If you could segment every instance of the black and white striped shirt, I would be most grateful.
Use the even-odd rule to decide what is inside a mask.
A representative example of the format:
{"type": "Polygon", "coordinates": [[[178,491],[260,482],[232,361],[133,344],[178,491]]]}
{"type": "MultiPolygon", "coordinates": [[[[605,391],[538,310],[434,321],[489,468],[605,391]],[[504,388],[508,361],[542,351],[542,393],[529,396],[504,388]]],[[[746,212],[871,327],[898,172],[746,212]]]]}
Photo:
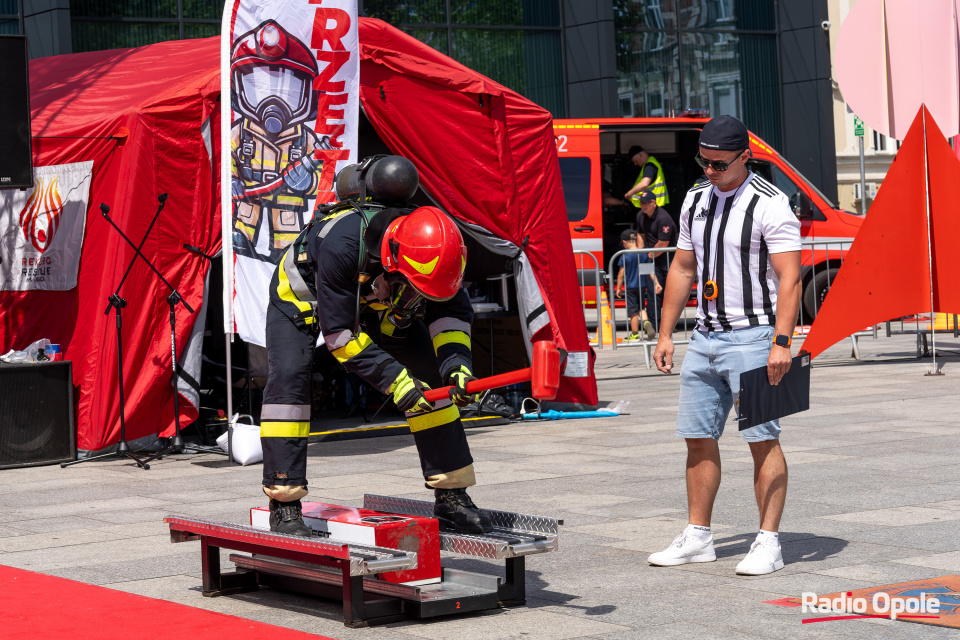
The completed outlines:
{"type": "Polygon", "coordinates": [[[696,184],[687,194],[681,210],[678,249],[693,250],[696,256],[698,291],[697,325],[700,330],[723,331],[759,325],[774,325],[779,281],[770,263],[770,254],[800,250],[800,224],[789,206],[787,197],[769,182],[752,172],[737,190],[721,193],[709,183],[696,184]],[[715,300],[704,300],[703,295],[704,283],[711,280],[717,283],[718,295],[715,300]]]}

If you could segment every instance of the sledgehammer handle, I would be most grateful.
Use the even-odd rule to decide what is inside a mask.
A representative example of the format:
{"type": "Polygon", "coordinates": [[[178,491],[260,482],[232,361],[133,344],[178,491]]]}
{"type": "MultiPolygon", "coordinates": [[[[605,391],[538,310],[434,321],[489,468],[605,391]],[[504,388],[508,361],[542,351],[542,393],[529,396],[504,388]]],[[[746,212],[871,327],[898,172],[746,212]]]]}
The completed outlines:
{"type": "MultiPolygon", "coordinates": [[[[466,387],[467,393],[475,393],[508,385],[528,381],[531,379],[532,369],[529,367],[514,371],[487,377],[480,379],[468,382],[466,387]]],[[[449,393],[453,386],[447,386],[445,387],[428,390],[423,396],[430,402],[435,402],[449,397],[449,393]]]]}

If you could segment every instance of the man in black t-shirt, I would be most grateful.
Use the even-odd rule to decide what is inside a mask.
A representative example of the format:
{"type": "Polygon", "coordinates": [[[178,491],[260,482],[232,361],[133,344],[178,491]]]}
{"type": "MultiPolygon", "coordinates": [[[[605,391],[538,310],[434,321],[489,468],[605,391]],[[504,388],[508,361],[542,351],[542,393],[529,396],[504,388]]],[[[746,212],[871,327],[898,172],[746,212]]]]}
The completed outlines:
{"type": "MultiPolygon", "coordinates": [[[[676,245],[678,233],[676,224],[668,212],[657,204],[655,195],[649,190],[640,193],[640,211],[637,216],[637,231],[645,237],[645,247],[652,248],[672,247],[676,245]]],[[[663,301],[662,286],[656,291],[648,289],[647,302],[647,313],[655,329],[659,330],[662,305],[663,301]]],[[[650,257],[654,260],[656,279],[660,285],[666,282],[667,273],[669,268],[670,254],[666,252],[651,253],[650,257]]]]}

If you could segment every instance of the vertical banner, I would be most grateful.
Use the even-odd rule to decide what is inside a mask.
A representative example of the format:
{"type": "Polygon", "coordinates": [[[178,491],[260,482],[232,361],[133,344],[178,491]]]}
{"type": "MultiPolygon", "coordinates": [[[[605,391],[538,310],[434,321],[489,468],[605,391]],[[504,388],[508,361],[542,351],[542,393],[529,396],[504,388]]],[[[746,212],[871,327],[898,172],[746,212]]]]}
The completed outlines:
{"type": "Polygon", "coordinates": [[[333,183],[336,172],[356,160],[359,101],[359,58],[357,28],[357,0],[226,0],[221,41],[222,121],[231,125],[222,127],[222,212],[232,211],[232,216],[223,215],[225,332],[238,333],[244,341],[264,346],[269,282],[282,254],[311,217],[316,204],[334,201],[333,183]]]}
{"type": "Polygon", "coordinates": [[[84,236],[93,165],[93,161],[41,167],[35,167],[33,173],[34,187],[27,190],[4,190],[0,194],[0,291],[21,291],[38,290],[65,291],[76,287],[80,259],[84,236]]]}

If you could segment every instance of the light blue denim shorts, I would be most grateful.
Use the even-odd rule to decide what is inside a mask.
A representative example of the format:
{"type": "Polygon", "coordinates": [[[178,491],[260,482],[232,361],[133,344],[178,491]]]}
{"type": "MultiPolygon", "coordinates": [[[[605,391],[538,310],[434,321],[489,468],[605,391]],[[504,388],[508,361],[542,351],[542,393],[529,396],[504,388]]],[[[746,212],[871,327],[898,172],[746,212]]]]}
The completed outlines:
{"type": "MultiPolygon", "coordinates": [[[[677,436],[685,438],[708,438],[719,439],[740,388],[739,376],[743,372],[766,366],[775,330],[774,326],[756,326],[725,332],[708,332],[694,331],[682,364],[677,429],[677,436]]],[[[774,420],[740,431],[741,437],[749,443],[777,439],[781,431],[778,420],[774,420]]]]}

